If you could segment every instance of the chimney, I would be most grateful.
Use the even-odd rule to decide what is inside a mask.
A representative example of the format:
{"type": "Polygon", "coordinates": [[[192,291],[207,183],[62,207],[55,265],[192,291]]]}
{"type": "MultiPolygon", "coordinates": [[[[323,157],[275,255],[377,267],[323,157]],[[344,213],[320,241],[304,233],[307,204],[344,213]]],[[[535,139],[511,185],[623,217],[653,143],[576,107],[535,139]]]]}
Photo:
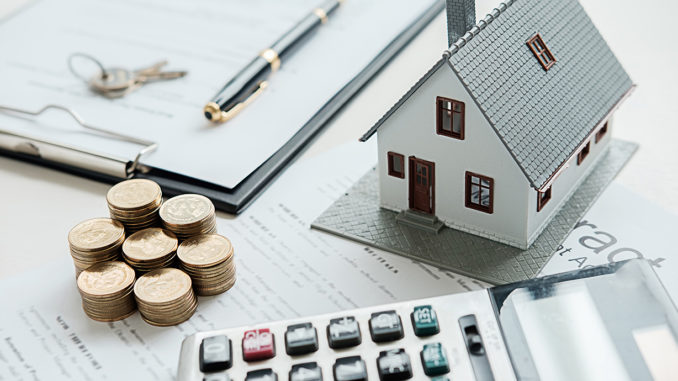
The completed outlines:
{"type": "Polygon", "coordinates": [[[474,26],[476,25],[475,10],[475,0],[446,0],[447,10],[448,42],[448,46],[452,45],[455,42],[474,26]]]}

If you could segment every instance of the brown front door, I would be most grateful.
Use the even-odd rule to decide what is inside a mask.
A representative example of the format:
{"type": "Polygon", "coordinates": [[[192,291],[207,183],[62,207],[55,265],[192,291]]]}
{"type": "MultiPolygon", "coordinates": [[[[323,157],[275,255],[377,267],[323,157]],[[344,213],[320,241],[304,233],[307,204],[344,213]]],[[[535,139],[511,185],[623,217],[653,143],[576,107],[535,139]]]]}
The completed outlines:
{"type": "Polygon", "coordinates": [[[409,158],[410,172],[410,193],[409,197],[410,209],[432,214],[434,214],[434,183],[435,163],[419,159],[412,156],[409,158]]]}

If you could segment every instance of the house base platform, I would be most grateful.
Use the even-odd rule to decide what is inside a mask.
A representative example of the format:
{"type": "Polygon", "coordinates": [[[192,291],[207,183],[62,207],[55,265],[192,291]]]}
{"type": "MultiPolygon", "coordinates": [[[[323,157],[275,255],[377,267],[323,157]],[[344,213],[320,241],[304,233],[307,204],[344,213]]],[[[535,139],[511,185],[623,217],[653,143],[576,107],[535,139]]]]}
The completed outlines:
{"type": "Polygon", "coordinates": [[[397,222],[398,213],[383,209],[379,206],[378,175],[376,169],[371,170],[311,224],[313,228],[333,234],[474,278],[497,285],[529,279],[536,276],[598,197],[625,165],[637,149],[638,144],[614,139],[610,142],[608,150],[593,170],[528,250],[523,250],[444,226],[437,233],[397,222]]]}

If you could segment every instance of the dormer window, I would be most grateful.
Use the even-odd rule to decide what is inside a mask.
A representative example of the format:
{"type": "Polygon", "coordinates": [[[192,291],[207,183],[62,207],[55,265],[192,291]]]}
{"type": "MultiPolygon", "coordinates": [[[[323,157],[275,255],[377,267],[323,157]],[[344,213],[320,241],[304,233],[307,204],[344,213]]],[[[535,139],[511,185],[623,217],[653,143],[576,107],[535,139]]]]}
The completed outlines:
{"type": "Polygon", "coordinates": [[[463,140],[464,138],[465,112],[465,104],[459,101],[442,97],[437,97],[436,103],[437,105],[437,134],[463,140]]]}
{"type": "Polygon", "coordinates": [[[539,34],[537,34],[528,40],[527,44],[543,68],[543,69],[547,71],[555,64],[556,60],[555,58],[544,42],[542,38],[539,34]]]}

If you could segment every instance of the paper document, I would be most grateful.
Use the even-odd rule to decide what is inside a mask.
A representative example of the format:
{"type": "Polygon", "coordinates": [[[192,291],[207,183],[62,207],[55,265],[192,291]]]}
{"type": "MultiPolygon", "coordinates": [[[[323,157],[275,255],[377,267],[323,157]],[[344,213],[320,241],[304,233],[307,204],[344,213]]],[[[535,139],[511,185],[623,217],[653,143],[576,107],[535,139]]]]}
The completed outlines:
{"type": "Polygon", "coordinates": [[[678,230],[678,217],[629,190],[623,186],[613,182],[605,191],[582,220],[576,226],[573,231],[542,270],[541,275],[551,274],[587,268],[603,264],[630,259],[639,258],[649,260],[674,302],[678,302],[678,255],[673,240],[678,230]]]}
{"type": "MultiPolygon", "coordinates": [[[[435,2],[402,0],[348,0],[288,59],[283,60],[280,71],[271,76],[268,87],[259,98],[227,124],[213,125],[204,118],[202,109],[224,84],[262,50],[268,47],[319,4],[321,0],[192,0],[61,0],[35,1],[12,17],[0,23],[0,105],[32,110],[54,103],[75,109],[88,124],[159,143],[159,149],[141,160],[145,165],[233,188],[281,147],[325,104],[363,69],[403,30],[435,2]],[[189,71],[185,78],[146,85],[121,99],[110,100],[95,94],[68,70],[67,58],[76,51],[92,55],[108,66],[137,69],[165,59],[169,61],[169,68],[189,71]]],[[[0,128],[128,159],[136,154],[140,147],[86,132],[68,117],[48,114],[37,121],[0,114],[0,128]]]]}
{"type": "MultiPolygon", "coordinates": [[[[61,261],[0,283],[0,292],[3,296],[0,318],[0,380],[174,380],[182,338],[193,332],[324,313],[399,301],[484,288],[486,284],[310,229],[310,223],[372,165],[375,143],[355,143],[294,165],[250,208],[234,220],[218,218],[218,230],[234,242],[237,277],[236,286],[224,295],[200,298],[197,312],[188,322],[175,327],[157,328],[146,324],[137,314],[121,322],[99,323],[88,319],[83,312],[73,276],[73,265],[65,248],[61,261]]],[[[233,345],[239,345],[236,337],[233,345]]]]}

